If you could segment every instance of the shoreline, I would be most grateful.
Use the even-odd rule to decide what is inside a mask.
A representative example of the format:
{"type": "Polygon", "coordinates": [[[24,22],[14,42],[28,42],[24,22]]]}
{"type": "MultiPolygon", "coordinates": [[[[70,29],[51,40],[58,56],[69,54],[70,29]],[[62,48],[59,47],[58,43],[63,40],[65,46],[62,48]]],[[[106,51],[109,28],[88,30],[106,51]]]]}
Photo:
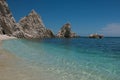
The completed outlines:
{"type": "MultiPolygon", "coordinates": [[[[7,36],[7,37],[2,35],[2,39],[1,36],[0,34],[0,80],[45,80],[43,79],[47,80],[45,79],[50,80],[46,78],[46,73],[43,73],[44,69],[43,71],[43,68],[38,68],[38,67],[28,63],[25,59],[18,56],[14,54],[13,54],[10,52],[2,48],[2,44],[1,43],[3,40],[14,39],[14,37],[11,37],[7,36]]],[[[57,79],[53,79],[51,80],[55,80],[57,79]]]]}
{"type": "Polygon", "coordinates": [[[5,40],[11,39],[15,39],[16,37],[4,35],[0,35],[0,41],[5,40]]]}
{"type": "Polygon", "coordinates": [[[40,70],[39,72],[35,66],[35,69],[33,65],[31,68],[31,65],[25,63],[28,63],[23,59],[17,56],[6,50],[2,48],[2,41],[12,39],[16,39],[15,37],[11,37],[6,35],[0,35],[0,80],[23,80],[27,79],[32,80],[39,80],[40,77],[38,77],[38,74],[40,74],[40,70]],[[37,77],[39,78],[36,78],[37,77]]]}
{"type": "Polygon", "coordinates": [[[2,44],[3,39],[4,40],[15,39],[17,38],[12,36],[2,35],[0,33],[0,47],[2,44]]]}
{"type": "Polygon", "coordinates": [[[5,60],[6,61],[9,61],[10,57],[11,59],[11,54],[9,54],[9,52],[3,49],[2,46],[2,41],[5,40],[11,39],[15,39],[15,37],[13,37],[5,35],[0,35],[0,69],[1,67],[1,66],[5,60]],[[1,63],[2,60],[3,62],[1,63]]]}

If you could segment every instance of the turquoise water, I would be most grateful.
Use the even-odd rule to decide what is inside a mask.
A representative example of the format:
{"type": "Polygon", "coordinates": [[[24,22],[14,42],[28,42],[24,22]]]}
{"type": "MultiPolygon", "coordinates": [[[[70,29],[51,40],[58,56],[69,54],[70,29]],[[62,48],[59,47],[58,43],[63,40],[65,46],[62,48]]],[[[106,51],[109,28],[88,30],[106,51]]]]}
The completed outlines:
{"type": "MultiPolygon", "coordinates": [[[[3,42],[3,48],[9,51],[13,54],[26,61],[31,67],[35,67],[39,70],[42,69],[42,73],[40,73],[40,75],[45,74],[43,80],[54,80],[53,77],[57,80],[120,80],[120,38],[112,38],[96,39],[82,38],[79,38],[75,39],[54,39],[34,40],[8,40],[3,42]],[[47,79],[45,78],[49,76],[50,75],[48,74],[53,75],[47,79]]],[[[37,77],[39,78],[40,76],[38,75],[37,77]]]]}

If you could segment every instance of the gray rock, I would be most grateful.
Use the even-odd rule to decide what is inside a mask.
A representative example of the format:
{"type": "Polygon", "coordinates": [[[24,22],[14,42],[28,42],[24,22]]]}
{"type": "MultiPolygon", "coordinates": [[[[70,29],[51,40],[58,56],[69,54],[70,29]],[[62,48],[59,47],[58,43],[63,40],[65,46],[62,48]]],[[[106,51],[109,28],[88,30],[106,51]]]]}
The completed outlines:
{"type": "Polygon", "coordinates": [[[54,37],[54,35],[52,31],[46,28],[42,21],[42,20],[38,14],[33,10],[32,10],[29,15],[26,16],[19,21],[19,25],[20,25],[24,33],[25,36],[26,34],[25,38],[50,38],[54,37]]]}
{"type": "Polygon", "coordinates": [[[75,33],[71,31],[71,27],[70,23],[67,23],[64,25],[63,26],[60,30],[57,35],[58,38],[72,38],[77,37],[76,33],[75,33]]]}
{"type": "Polygon", "coordinates": [[[3,34],[12,35],[19,38],[49,38],[54,37],[54,36],[53,32],[45,27],[39,15],[38,15],[33,9],[29,15],[23,18],[18,22],[20,23],[16,23],[15,19],[14,19],[10,10],[7,3],[6,4],[6,0],[0,0],[0,34],[3,34]]]}
{"type": "Polygon", "coordinates": [[[1,26],[0,29],[0,34],[3,34],[3,30],[1,26]]]}
{"type": "Polygon", "coordinates": [[[12,15],[12,13],[11,13],[7,3],[6,4],[6,0],[0,0],[0,34],[3,34],[12,35],[13,31],[14,33],[16,29],[16,25],[14,24],[16,24],[15,20],[12,15]]]}
{"type": "Polygon", "coordinates": [[[54,38],[55,36],[53,32],[49,29],[46,29],[46,33],[45,33],[47,38],[54,38]]]}
{"type": "Polygon", "coordinates": [[[98,33],[94,34],[90,34],[89,37],[90,38],[94,38],[99,39],[104,38],[104,36],[100,34],[96,34],[98,33]]]}

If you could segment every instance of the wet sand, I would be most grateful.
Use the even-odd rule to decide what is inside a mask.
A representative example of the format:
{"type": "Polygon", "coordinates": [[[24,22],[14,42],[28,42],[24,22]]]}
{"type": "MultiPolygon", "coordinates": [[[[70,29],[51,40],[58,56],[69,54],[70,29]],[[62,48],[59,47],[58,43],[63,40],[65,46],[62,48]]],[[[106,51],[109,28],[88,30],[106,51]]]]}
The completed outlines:
{"type": "Polygon", "coordinates": [[[8,51],[5,50],[1,47],[2,45],[0,40],[0,80],[62,80],[60,79],[59,79],[53,75],[49,72],[44,69],[31,64],[28,64],[27,61],[26,61],[18,56],[17,56],[13,54],[8,51]]]}
{"type": "Polygon", "coordinates": [[[33,70],[33,68],[27,65],[26,64],[24,60],[19,58],[20,57],[18,57],[7,51],[2,48],[2,40],[12,39],[15,37],[4,36],[6,35],[2,36],[4,35],[0,35],[0,80],[40,80],[40,79],[34,78],[38,76],[33,74],[37,74],[37,71],[33,70]]]}

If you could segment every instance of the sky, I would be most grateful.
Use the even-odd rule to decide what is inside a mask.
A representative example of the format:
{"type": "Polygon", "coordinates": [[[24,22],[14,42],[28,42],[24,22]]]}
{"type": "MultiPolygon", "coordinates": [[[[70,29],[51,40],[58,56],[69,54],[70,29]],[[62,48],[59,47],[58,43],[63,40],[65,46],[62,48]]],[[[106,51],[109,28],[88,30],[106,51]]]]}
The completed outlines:
{"type": "Polygon", "coordinates": [[[69,22],[71,25],[72,30],[81,36],[87,36],[93,33],[103,34],[105,36],[119,36],[120,38],[120,0],[7,0],[9,6],[11,11],[17,22],[23,17],[29,14],[33,8],[39,15],[40,15],[46,27],[50,29],[56,34],[64,24],[69,22]]]}

